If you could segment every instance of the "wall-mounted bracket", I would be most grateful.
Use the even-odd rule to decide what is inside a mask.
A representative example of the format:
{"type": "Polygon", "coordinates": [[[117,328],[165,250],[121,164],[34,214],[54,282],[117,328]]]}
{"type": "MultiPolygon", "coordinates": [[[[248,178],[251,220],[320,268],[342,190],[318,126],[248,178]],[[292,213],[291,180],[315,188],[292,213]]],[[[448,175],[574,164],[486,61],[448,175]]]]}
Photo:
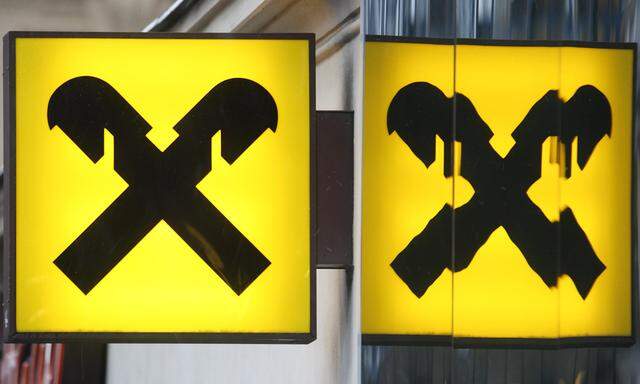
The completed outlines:
{"type": "Polygon", "coordinates": [[[317,269],[338,269],[353,270],[353,200],[354,150],[353,146],[354,134],[354,111],[316,111],[317,131],[317,230],[316,238],[317,250],[317,269]]]}

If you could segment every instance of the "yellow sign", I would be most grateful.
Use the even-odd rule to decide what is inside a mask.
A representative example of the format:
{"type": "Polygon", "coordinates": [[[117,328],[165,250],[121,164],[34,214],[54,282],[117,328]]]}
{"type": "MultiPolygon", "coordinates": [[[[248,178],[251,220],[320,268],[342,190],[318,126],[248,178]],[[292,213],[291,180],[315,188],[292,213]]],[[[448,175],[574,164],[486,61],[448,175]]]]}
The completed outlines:
{"type": "Polygon", "coordinates": [[[632,309],[635,212],[632,156],[635,45],[626,44],[490,43],[465,40],[458,42],[370,38],[366,45],[363,186],[363,267],[362,322],[365,343],[403,340],[430,342],[451,338],[460,345],[537,342],[552,345],[565,342],[624,344],[633,340],[632,309]]]}
{"type": "Polygon", "coordinates": [[[12,340],[99,337],[107,340],[311,342],[315,337],[315,263],[311,240],[314,179],[311,146],[314,133],[314,88],[313,37],[309,35],[179,35],[12,33],[5,38],[10,72],[7,78],[10,101],[5,149],[11,160],[5,165],[9,210],[7,254],[9,258],[9,336],[12,340]]]}

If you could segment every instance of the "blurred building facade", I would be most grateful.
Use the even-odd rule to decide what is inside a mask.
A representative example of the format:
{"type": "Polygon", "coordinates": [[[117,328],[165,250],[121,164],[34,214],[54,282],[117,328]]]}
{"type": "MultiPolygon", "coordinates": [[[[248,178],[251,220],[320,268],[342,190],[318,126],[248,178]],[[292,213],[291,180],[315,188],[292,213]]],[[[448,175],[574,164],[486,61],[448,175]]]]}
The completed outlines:
{"type": "MultiPolygon", "coordinates": [[[[359,0],[209,0],[193,1],[145,0],[134,1],[124,0],[0,0],[0,33],[16,30],[115,31],[156,30],[178,32],[244,32],[248,33],[295,32],[315,33],[317,38],[316,102],[318,110],[354,110],[359,102],[356,67],[360,65],[361,50],[359,0]]],[[[343,270],[319,270],[317,280],[317,340],[309,345],[141,345],[108,345],[106,383],[237,383],[260,382],[295,383],[320,383],[359,382],[359,269],[354,273],[348,274],[343,270]]]]}
{"type": "MultiPolygon", "coordinates": [[[[364,34],[443,38],[470,38],[516,40],[570,40],[612,42],[640,42],[640,3],[632,0],[372,0],[364,0],[364,34]]],[[[591,348],[551,350],[521,349],[460,349],[453,344],[449,346],[432,347],[416,346],[362,346],[362,378],[364,383],[492,383],[640,383],[640,348],[638,344],[629,348],[591,348]]],[[[634,313],[638,335],[638,313],[634,313]]],[[[633,153],[634,159],[638,160],[638,153],[633,153]]],[[[639,109],[635,106],[636,120],[639,109]]]]}

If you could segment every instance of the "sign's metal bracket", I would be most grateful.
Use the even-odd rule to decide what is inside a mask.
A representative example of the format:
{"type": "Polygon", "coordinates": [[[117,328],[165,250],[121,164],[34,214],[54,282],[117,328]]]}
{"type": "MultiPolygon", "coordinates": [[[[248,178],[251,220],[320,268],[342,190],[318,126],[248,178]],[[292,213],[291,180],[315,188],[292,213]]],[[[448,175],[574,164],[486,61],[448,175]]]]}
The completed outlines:
{"type": "Polygon", "coordinates": [[[316,143],[317,154],[316,163],[317,188],[316,193],[317,225],[316,240],[318,269],[344,269],[348,271],[353,270],[353,208],[354,186],[353,178],[354,172],[354,111],[316,111],[317,132],[316,143]]]}

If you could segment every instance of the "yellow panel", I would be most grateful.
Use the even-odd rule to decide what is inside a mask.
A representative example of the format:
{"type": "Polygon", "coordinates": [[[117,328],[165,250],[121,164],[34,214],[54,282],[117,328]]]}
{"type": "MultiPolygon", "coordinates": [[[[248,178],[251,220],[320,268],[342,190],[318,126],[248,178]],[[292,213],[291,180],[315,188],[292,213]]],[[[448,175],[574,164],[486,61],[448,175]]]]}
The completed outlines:
{"type": "Polygon", "coordinates": [[[16,38],[16,324],[18,332],[222,332],[307,333],[311,331],[310,205],[309,46],[308,40],[65,38],[16,38]],[[52,262],[128,186],[113,169],[113,138],[106,134],[105,156],[95,164],[59,129],[47,126],[47,104],[54,90],[69,79],[79,76],[94,76],[111,84],[153,128],[147,136],[163,150],[176,136],[173,126],[215,85],[227,79],[239,77],[253,80],[270,92],[278,108],[277,131],[266,130],[231,166],[220,156],[220,133],[212,137],[212,171],[196,186],[272,263],[238,296],[163,220],[85,296],[52,262]]]}
{"type": "Polygon", "coordinates": [[[434,216],[444,205],[452,201],[452,181],[443,175],[444,160],[442,140],[437,143],[435,162],[427,169],[396,133],[389,134],[387,128],[387,111],[392,98],[403,87],[415,81],[427,81],[437,86],[450,98],[453,94],[453,47],[446,45],[399,44],[382,42],[367,42],[365,50],[364,144],[363,172],[362,264],[362,331],[367,334],[451,334],[451,272],[444,271],[426,294],[420,300],[411,292],[390,266],[391,262],[413,237],[422,231],[428,218],[434,216]]]}
{"type": "Polygon", "coordinates": [[[610,105],[612,120],[610,137],[605,136],[598,145],[582,171],[576,163],[576,142],[573,143],[572,176],[561,181],[560,198],[561,208],[570,207],[587,235],[596,253],[606,268],[596,281],[586,300],[582,300],[570,279],[563,275],[559,282],[559,332],[562,337],[601,335],[628,336],[632,334],[632,274],[631,247],[632,193],[633,91],[634,56],[632,50],[563,47],[561,51],[561,97],[566,99],[575,93],[578,88],[586,84],[593,85],[605,95],[610,105]]]}
{"type": "MultiPolygon", "coordinates": [[[[557,296],[555,288],[550,288],[532,271],[519,248],[514,245],[503,227],[499,227],[476,253],[468,267],[454,275],[454,335],[464,337],[518,337],[557,338],[557,296]]],[[[480,116],[492,131],[491,146],[503,159],[513,147],[515,141],[511,134],[536,102],[549,90],[558,89],[560,77],[559,70],[559,49],[546,47],[513,47],[457,45],[456,60],[456,92],[469,98],[480,116]]],[[[542,160],[542,172],[545,176],[549,167],[552,176],[542,193],[538,193],[534,202],[552,215],[558,209],[557,164],[551,164],[543,153],[542,160]]],[[[548,141],[541,150],[549,151],[548,141]]],[[[456,188],[459,181],[463,177],[455,177],[456,188]]]]}

